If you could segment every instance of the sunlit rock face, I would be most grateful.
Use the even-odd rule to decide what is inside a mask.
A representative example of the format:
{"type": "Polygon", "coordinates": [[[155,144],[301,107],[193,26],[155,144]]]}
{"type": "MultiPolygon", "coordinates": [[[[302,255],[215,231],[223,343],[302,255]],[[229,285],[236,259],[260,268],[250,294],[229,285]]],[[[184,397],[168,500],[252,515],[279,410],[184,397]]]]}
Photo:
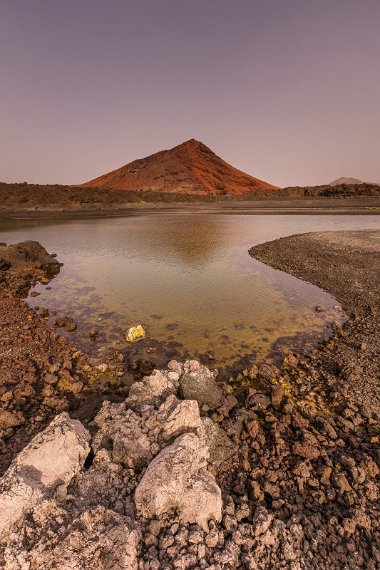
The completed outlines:
{"type": "Polygon", "coordinates": [[[169,193],[225,195],[241,195],[261,189],[274,189],[278,187],[258,179],[239,170],[230,165],[216,155],[205,145],[195,139],[191,139],[171,149],[159,152],[142,159],[136,160],[116,170],[101,176],[82,185],[84,187],[116,189],[124,190],[149,191],[169,193]]]}

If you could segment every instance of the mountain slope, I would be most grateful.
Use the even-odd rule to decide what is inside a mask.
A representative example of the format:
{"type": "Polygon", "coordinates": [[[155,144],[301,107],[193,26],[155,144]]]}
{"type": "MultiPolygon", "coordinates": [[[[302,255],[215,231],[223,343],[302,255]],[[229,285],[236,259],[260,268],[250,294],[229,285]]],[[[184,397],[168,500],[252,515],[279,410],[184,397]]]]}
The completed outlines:
{"type": "Polygon", "coordinates": [[[158,152],[143,159],[136,160],[120,168],[81,185],[81,187],[93,187],[123,190],[149,191],[188,194],[207,194],[216,195],[221,194],[240,195],[262,189],[273,189],[277,187],[249,175],[233,167],[220,158],[201,142],[191,139],[171,149],[158,152]]]}

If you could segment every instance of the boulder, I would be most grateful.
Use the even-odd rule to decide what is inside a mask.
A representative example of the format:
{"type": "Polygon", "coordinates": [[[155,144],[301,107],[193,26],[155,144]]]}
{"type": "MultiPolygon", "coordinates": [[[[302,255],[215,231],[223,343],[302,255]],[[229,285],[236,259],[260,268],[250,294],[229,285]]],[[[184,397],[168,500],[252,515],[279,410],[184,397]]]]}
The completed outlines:
{"type": "Polygon", "coordinates": [[[184,372],[179,381],[181,394],[184,399],[196,400],[200,407],[205,406],[212,410],[222,405],[224,400],[223,393],[220,387],[215,380],[214,375],[208,368],[195,361],[187,361],[184,366],[184,372]],[[195,362],[197,366],[194,365],[195,362]]]}
{"type": "Polygon", "coordinates": [[[182,522],[196,523],[206,529],[208,520],[212,519],[221,520],[221,511],[222,505],[220,489],[217,485],[213,476],[204,469],[207,465],[208,453],[207,446],[197,435],[189,433],[180,436],[169,446],[163,449],[149,465],[135,492],[135,501],[137,510],[146,518],[154,518],[176,509],[182,522]]]}
{"type": "Polygon", "coordinates": [[[152,374],[143,378],[141,382],[136,382],[131,386],[128,397],[126,401],[126,405],[137,411],[141,409],[141,407],[148,405],[159,405],[171,394],[177,393],[178,385],[178,374],[175,372],[169,372],[165,374],[158,370],[154,370],[152,374]]]}
{"type": "Polygon", "coordinates": [[[1,481],[0,486],[0,540],[11,531],[12,527],[19,521],[28,510],[32,508],[43,498],[51,495],[58,486],[68,486],[71,480],[80,470],[90,450],[89,445],[90,435],[79,421],[70,419],[67,413],[62,413],[54,419],[46,429],[38,434],[34,438],[15,459],[1,481]]]}
{"type": "Polygon", "coordinates": [[[143,430],[143,426],[141,417],[131,410],[126,408],[125,403],[117,404],[112,404],[106,400],[94,421],[94,425],[98,426],[99,428],[92,441],[92,447],[95,453],[104,447],[112,447],[112,458],[115,463],[119,463],[130,468],[140,469],[147,465],[153,457],[150,447],[150,442],[146,434],[143,430]]]}
{"type": "Polygon", "coordinates": [[[184,433],[194,431],[202,427],[202,422],[200,416],[198,404],[195,400],[178,400],[174,395],[170,395],[163,403],[156,412],[151,415],[145,423],[145,425],[149,431],[150,435],[160,442],[167,442],[172,440],[184,433]]]}

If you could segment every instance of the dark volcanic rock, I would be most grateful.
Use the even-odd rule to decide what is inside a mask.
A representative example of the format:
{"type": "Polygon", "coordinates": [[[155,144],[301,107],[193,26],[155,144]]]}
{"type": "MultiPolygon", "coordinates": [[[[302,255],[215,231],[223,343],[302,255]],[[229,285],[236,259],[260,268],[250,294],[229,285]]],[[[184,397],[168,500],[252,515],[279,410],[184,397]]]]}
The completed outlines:
{"type": "Polygon", "coordinates": [[[207,368],[195,361],[190,361],[190,364],[188,365],[180,379],[180,388],[182,396],[187,399],[194,399],[199,403],[200,407],[206,406],[211,410],[223,405],[224,399],[222,390],[215,380],[215,375],[207,368]]]}

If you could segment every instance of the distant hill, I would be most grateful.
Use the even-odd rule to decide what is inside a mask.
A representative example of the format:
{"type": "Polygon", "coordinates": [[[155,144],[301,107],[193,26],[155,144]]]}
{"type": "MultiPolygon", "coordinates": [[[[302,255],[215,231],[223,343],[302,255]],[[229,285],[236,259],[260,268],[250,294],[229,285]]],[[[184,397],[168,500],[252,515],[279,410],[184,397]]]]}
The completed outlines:
{"type": "Polygon", "coordinates": [[[230,165],[219,157],[201,142],[191,139],[171,149],[158,152],[145,158],[136,160],[111,172],[85,183],[79,186],[86,188],[101,188],[121,190],[131,190],[141,192],[157,192],[173,194],[222,195],[242,195],[260,190],[267,190],[276,189],[277,187],[258,179],[239,170],[230,165]]]}
{"type": "Polygon", "coordinates": [[[331,186],[338,186],[344,184],[348,185],[359,184],[364,184],[365,182],[361,180],[355,178],[349,177],[342,177],[335,180],[328,185],[331,186]]]}

